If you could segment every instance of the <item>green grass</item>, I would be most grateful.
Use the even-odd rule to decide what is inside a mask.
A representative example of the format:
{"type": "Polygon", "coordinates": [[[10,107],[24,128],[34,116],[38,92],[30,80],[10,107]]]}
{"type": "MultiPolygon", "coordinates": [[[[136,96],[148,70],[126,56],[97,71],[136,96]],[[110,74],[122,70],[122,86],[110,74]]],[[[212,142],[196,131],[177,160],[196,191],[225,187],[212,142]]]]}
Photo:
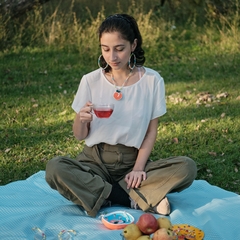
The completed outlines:
{"type": "MultiPolygon", "coordinates": [[[[187,155],[196,161],[199,169],[197,179],[203,179],[213,184],[233,192],[240,193],[240,135],[240,80],[239,27],[235,21],[238,16],[234,15],[220,24],[210,23],[200,27],[193,24],[179,25],[172,31],[171,26],[176,24],[157,18],[152,12],[146,13],[136,10],[133,14],[138,20],[143,36],[147,60],[145,65],[156,69],[164,77],[166,88],[167,114],[160,118],[157,141],[151,156],[154,160],[174,155],[187,155]],[[208,97],[208,101],[204,101],[203,96],[208,97]]],[[[41,20],[45,35],[40,34],[36,28],[40,20],[33,22],[33,16],[29,17],[26,29],[21,32],[16,31],[15,38],[7,44],[0,54],[1,107],[0,132],[1,141],[0,152],[0,184],[6,184],[13,181],[25,179],[39,170],[44,170],[48,160],[57,155],[69,155],[74,158],[81,150],[84,143],[74,139],[72,132],[72,126],[74,115],[71,105],[75,93],[82,75],[97,68],[97,58],[100,52],[98,48],[96,29],[104,15],[102,11],[98,16],[82,24],[76,21],[74,26],[69,22],[64,23],[64,16],[61,24],[62,28],[54,31],[55,39],[49,37],[53,31],[53,17],[46,20],[41,20]],[[25,39],[33,39],[27,45],[25,39]]],[[[55,19],[61,20],[60,16],[56,14],[55,19]]]]}

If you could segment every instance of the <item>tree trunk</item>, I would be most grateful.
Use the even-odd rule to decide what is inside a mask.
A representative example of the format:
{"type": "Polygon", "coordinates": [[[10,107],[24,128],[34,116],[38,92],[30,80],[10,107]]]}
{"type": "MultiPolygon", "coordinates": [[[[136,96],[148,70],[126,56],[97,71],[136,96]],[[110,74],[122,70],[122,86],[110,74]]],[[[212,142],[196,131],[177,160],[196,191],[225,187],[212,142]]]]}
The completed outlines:
{"type": "Polygon", "coordinates": [[[10,15],[11,18],[20,16],[21,15],[28,11],[33,9],[34,7],[35,6],[39,4],[43,4],[51,0],[6,0],[4,1],[2,0],[0,4],[0,14],[4,15],[6,14],[10,15]]]}

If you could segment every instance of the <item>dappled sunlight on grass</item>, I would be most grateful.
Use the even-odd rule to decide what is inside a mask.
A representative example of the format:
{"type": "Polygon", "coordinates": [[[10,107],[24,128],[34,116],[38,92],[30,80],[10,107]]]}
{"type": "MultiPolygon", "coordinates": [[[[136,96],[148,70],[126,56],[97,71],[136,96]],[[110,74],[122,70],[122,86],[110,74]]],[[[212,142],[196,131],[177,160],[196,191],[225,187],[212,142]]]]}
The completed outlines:
{"type": "MultiPolygon", "coordinates": [[[[160,118],[158,132],[157,141],[151,156],[153,160],[174,155],[187,155],[197,161],[199,171],[198,178],[207,180],[211,183],[232,191],[240,192],[239,184],[240,174],[239,152],[240,112],[240,83],[239,78],[240,74],[239,33],[235,20],[223,19],[220,25],[216,26],[212,25],[196,26],[194,22],[184,26],[171,21],[167,21],[152,11],[146,12],[140,11],[142,7],[134,9],[132,5],[129,10],[136,18],[143,34],[144,46],[146,54],[146,66],[155,69],[163,76],[166,88],[167,114],[160,118]]],[[[1,107],[2,117],[0,121],[1,144],[0,151],[0,184],[5,184],[14,180],[23,179],[40,170],[44,170],[47,161],[57,155],[65,155],[76,156],[82,149],[83,143],[76,140],[72,133],[72,125],[75,114],[71,108],[71,104],[82,76],[86,73],[97,68],[97,59],[100,53],[96,31],[99,24],[106,14],[103,10],[95,16],[91,16],[84,22],[71,12],[60,13],[59,8],[55,14],[48,16],[45,20],[40,18],[39,12],[29,14],[26,20],[26,30],[22,25],[21,31],[16,31],[11,42],[6,41],[5,49],[0,53],[1,63],[0,77],[1,85],[0,93],[2,102],[1,107]],[[36,29],[40,23],[42,29],[36,29]]],[[[20,23],[13,21],[15,29],[20,23]]]]}

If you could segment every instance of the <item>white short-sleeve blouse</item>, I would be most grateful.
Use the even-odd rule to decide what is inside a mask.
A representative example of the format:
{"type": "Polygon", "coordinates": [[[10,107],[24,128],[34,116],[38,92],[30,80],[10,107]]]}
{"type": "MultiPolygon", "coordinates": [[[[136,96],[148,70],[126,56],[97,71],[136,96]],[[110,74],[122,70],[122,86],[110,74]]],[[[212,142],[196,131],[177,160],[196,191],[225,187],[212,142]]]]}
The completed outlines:
{"type": "Polygon", "coordinates": [[[108,81],[102,71],[102,69],[98,69],[83,76],[80,82],[78,90],[72,105],[73,110],[78,113],[88,100],[94,103],[110,103],[114,104],[114,110],[112,114],[109,118],[97,118],[93,113],[93,120],[90,125],[90,131],[85,140],[86,145],[90,147],[101,142],[107,143],[111,145],[122,144],[126,146],[135,147],[139,149],[142,143],[151,120],[161,116],[166,113],[165,91],[164,80],[157,71],[145,67],[145,72],[139,81],[132,85],[123,87],[121,91],[123,95],[122,99],[118,101],[113,98],[113,94],[115,91],[115,86],[108,81]]]}

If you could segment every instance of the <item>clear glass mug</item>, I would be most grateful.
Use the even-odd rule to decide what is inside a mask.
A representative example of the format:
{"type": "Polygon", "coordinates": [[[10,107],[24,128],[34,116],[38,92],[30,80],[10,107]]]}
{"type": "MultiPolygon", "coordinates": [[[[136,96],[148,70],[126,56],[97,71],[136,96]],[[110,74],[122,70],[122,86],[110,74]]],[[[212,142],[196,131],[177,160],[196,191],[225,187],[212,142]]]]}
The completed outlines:
{"type": "Polygon", "coordinates": [[[92,107],[93,111],[98,118],[108,118],[112,115],[114,108],[114,104],[93,104],[92,107]]]}

